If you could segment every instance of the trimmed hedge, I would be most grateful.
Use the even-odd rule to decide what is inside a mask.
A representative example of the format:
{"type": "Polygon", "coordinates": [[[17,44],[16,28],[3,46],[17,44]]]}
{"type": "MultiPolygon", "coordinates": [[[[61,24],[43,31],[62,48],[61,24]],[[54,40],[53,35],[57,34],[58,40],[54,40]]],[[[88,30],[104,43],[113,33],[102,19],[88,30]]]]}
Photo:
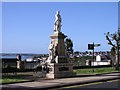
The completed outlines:
{"type": "Polygon", "coordinates": [[[111,67],[111,65],[102,65],[100,66],[73,66],[73,69],[80,69],[93,68],[102,68],[107,67],[111,67]]]}
{"type": "MultiPolygon", "coordinates": [[[[18,69],[14,67],[6,67],[8,68],[3,68],[2,71],[2,73],[9,73],[22,72],[26,72],[37,71],[41,71],[42,69],[42,67],[38,67],[34,69],[18,69]]],[[[73,69],[80,69],[93,68],[98,68],[111,67],[111,65],[105,65],[101,66],[73,66],[73,69]]],[[[46,70],[46,68],[43,68],[43,70],[46,70]]]]}

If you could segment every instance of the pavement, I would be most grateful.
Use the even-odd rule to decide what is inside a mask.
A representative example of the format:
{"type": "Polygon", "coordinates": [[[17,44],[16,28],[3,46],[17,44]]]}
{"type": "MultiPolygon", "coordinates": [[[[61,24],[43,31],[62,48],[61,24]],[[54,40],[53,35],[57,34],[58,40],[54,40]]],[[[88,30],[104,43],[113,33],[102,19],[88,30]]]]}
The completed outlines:
{"type": "Polygon", "coordinates": [[[48,79],[50,80],[46,79],[42,79],[38,78],[37,80],[30,82],[17,83],[13,84],[8,84],[2,85],[0,86],[2,89],[3,90],[22,90],[20,89],[25,90],[30,90],[45,89],[52,89],[66,86],[85,84],[89,83],[98,82],[111,80],[120,79],[120,73],[113,73],[109,74],[104,74],[94,75],[90,75],[83,77],[85,76],[80,76],[67,78],[55,79],[48,79]]]}

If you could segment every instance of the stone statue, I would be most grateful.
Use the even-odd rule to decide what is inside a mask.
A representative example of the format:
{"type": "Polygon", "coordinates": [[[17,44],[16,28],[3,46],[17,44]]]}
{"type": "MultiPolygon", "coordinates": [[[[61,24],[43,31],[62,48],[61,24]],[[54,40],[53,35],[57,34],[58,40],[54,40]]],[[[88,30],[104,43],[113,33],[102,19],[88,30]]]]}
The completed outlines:
{"type": "Polygon", "coordinates": [[[49,50],[49,58],[51,61],[54,57],[54,46],[52,42],[52,40],[48,48],[49,50]]]}
{"type": "Polygon", "coordinates": [[[56,19],[54,25],[54,31],[56,32],[60,32],[61,28],[62,24],[61,26],[61,20],[62,22],[61,18],[60,11],[57,11],[56,16],[55,14],[56,19]]]}
{"type": "Polygon", "coordinates": [[[49,47],[48,46],[49,52],[49,56],[47,60],[48,63],[56,63],[56,59],[55,61],[56,57],[57,55],[58,57],[57,46],[54,45],[52,41],[51,40],[49,47]]]}

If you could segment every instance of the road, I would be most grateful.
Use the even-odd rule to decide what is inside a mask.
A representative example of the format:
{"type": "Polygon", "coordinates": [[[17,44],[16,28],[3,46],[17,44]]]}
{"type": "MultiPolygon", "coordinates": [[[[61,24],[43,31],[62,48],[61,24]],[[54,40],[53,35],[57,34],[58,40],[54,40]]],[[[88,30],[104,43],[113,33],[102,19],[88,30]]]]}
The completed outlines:
{"type": "Polygon", "coordinates": [[[77,90],[75,89],[84,90],[84,89],[87,90],[91,90],[95,89],[96,90],[101,89],[99,90],[106,89],[104,90],[108,89],[113,90],[114,87],[114,90],[120,90],[120,80],[113,80],[111,81],[103,82],[89,83],[91,84],[77,85],[65,87],[59,88],[57,89],[62,90],[67,90],[72,89],[77,90]]]}

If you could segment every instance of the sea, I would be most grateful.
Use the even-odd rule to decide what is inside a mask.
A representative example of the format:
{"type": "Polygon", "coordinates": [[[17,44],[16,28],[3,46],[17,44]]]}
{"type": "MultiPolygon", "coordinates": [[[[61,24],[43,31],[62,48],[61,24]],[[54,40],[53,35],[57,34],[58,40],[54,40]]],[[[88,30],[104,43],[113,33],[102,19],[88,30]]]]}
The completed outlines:
{"type": "MultiPolygon", "coordinates": [[[[18,55],[21,55],[21,60],[23,61],[27,59],[28,58],[32,58],[36,56],[41,56],[41,54],[20,54],[18,55]]],[[[18,54],[0,54],[0,59],[5,58],[16,58],[16,57],[18,54]]]]}

